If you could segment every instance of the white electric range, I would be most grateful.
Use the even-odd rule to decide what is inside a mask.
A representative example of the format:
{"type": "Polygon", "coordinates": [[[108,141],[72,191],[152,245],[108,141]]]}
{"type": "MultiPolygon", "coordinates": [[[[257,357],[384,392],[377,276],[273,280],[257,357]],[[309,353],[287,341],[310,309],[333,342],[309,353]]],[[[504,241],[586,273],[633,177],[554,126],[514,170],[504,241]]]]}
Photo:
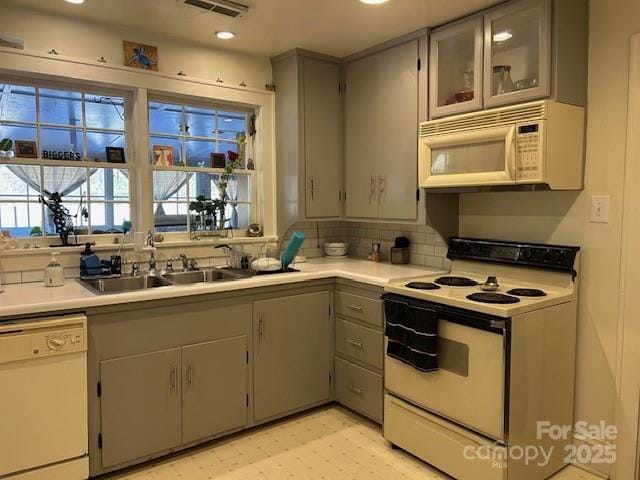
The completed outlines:
{"type": "Polygon", "coordinates": [[[473,239],[452,238],[447,256],[453,261],[450,273],[391,282],[385,288],[386,337],[385,378],[385,436],[391,443],[404,449],[460,480],[543,480],[563,467],[570,438],[555,439],[538,435],[539,421],[564,426],[572,426],[577,304],[577,268],[579,248],[473,239]],[[513,455],[521,448],[550,454],[543,464],[513,455]]]}

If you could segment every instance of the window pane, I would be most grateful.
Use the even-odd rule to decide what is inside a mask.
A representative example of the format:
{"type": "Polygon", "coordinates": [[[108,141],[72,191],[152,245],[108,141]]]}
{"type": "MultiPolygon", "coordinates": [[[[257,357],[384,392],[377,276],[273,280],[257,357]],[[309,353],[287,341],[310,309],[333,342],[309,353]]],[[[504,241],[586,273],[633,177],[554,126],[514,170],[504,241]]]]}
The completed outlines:
{"type": "Polygon", "coordinates": [[[229,142],[224,143],[220,142],[218,148],[218,152],[221,153],[225,153],[223,154],[227,155],[229,150],[233,152],[238,153],[238,144],[236,143],[227,143],[229,142]]]}
{"type": "Polygon", "coordinates": [[[92,173],[89,180],[90,186],[91,201],[129,201],[129,188],[128,171],[124,170],[103,168],[98,168],[92,173]]]}
{"type": "Polygon", "coordinates": [[[227,192],[228,197],[233,201],[247,202],[251,201],[251,184],[250,186],[251,177],[247,175],[232,175],[228,181],[227,192]]]}
{"type": "Polygon", "coordinates": [[[66,201],[83,199],[86,200],[87,190],[87,185],[86,180],[87,172],[87,168],[67,167],[44,167],[44,183],[43,190],[50,194],[56,192],[60,194],[63,198],[63,204],[66,204],[66,201]]]}
{"type": "Polygon", "coordinates": [[[150,156],[152,164],[156,165],[165,166],[180,165],[182,156],[181,147],[181,141],[177,139],[157,137],[150,137],[150,156]],[[170,146],[173,150],[166,148],[170,146]]]}
{"type": "Polygon", "coordinates": [[[45,123],[51,123],[55,124],[82,127],[82,110],[81,101],[82,97],[80,93],[70,92],[58,90],[44,89],[40,89],[40,122],[45,123]]]}
{"type": "Polygon", "coordinates": [[[192,136],[213,138],[215,135],[215,110],[188,106],[186,108],[186,115],[187,135],[192,136]]]}
{"type": "Polygon", "coordinates": [[[10,199],[17,200],[37,200],[39,196],[40,182],[41,184],[40,173],[40,169],[38,166],[20,165],[2,165],[0,168],[0,200],[6,200],[10,199]]]}
{"type": "Polygon", "coordinates": [[[182,126],[183,122],[182,115],[182,107],[179,105],[168,104],[155,102],[149,102],[149,126],[150,132],[157,133],[175,134],[176,135],[182,133],[182,126]]]}
{"type": "Polygon", "coordinates": [[[92,228],[92,233],[100,234],[101,233],[113,233],[122,232],[122,222],[130,220],[130,205],[127,203],[110,203],[92,202],[89,209],[92,228]]]}
{"type": "Polygon", "coordinates": [[[28,237],[32,235],[37,235],[41,232],[42,218],[42,208],[40,204],[36,202],[23,203],[2,201],[0,204],[0,229],[9,231],[13,237],[28,237]]]}
{"type": "Polygon", "coordinates": [[[36,128],[34,127],[23,126],[7,124],[0,124],[0,138],[2,139],[7,138],[13,140],[14,143],[13,148],[14,153],[15,151],[15,140],[32,141],[36,141],[36,128]]]}
{"type": "Polygon", "coordinates": [[[187,200],[187,181],[188,175],[186,172],[178,171],[153,171],[153,190],[154,200],[158,201],[162,201],[171,199],[176,201],[180,200],[185,201],[187,200]]]}
{"type": "Polygon", "coordinates": [[[77,129],[55,128],[41,128],[40,133],[42,158],[66,159],[72,159],[72,154],[79,155],[82,159],[83,151],[82,130],[77,129]]]}
{"type": "Polygon", "coordinates": [[[228,204],[225,211],[226,211],[227,225],[235,229],[246,229],[250,224],[250,204],[228,204]]]}
{"type": "Polygon", "coordinates": [[[202,141],[198,140],[188,140],[186,148],[187,152],[187,166],[212,168],[211,153],[215,152],[216,145],[215,142],[202,141]]]}
{"type": "Polygon", "coordinates": [[[107,161],[106,152],[106,147],[116,147],[125,148],[125,138],[124,133],[111,133],[87,132],[87,156],[90,161],[107,161]]]}
{"type": "Polygon", "coordinates": [[[123,98],[105,96],[85,95],[85,106],[86,124],[87,128],[105,129],[120,130],[124,130],[124,102],[123,98]]]}
{"type": "Polygon", "coordinates": [[[19,86],[8,84],[4,84],[0,83],[0,120],[11,120],[25,122],[35,122],[36,118],[35,87],[19,86]]]}
{"type": "Polygon", "coordinates": [[[238,133],[246,133],[246,113],[230,112],[224,112],[220,111],[218,115],[218,135],[220,139],[226,139],[235,140],[238,133]]]}
{"type": "Polygon", "coordinates": [[[155,231],[160,232],[180,232],[187,231],[187,217],[188,203],[154,203],[154,221],[155,231]]]}

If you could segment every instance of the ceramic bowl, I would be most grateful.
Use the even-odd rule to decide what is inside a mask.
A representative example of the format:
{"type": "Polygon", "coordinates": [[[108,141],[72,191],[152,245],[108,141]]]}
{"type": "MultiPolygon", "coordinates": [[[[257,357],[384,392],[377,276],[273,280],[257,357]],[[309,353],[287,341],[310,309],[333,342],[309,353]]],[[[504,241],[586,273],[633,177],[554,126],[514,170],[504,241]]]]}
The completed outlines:
{"type": "Polygon", "coordinates": [[[324,250],[327,257],[343,257],[347,255],[348,243],[336,242],[334,243],[324,243],[324,250]]]}

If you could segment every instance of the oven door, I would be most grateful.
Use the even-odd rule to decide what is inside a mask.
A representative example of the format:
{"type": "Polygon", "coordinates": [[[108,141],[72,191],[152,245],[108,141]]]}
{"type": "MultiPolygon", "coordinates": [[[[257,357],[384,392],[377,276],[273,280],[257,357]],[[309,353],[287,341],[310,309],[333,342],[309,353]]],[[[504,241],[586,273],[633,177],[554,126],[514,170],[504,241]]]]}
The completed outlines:
{"type": "Polygon", "coordinates": [[[419,172],[420,186],[424,188],[437,188],[504,185],[516,184],[516,126],[486,128],[474,131],[439,135],[419,139],[419,172]]]}
{"type": "MultiPolygon", "coordinates": [[[[501,441],[505,441],[505,396],[506,354],[505,329],[495,328],[482,329],[480,322],[471,327],[468,319],[455,318],[456,313],[438,313],[438,352],[439,370],[432,372],[422,372],[403,362],[389,356],[385,355],[385,386],[386,390],[416,405],[447,418],[493,439],[501,441]]],[[[385,347],[389,341],[385,338],[385,347]]]]}

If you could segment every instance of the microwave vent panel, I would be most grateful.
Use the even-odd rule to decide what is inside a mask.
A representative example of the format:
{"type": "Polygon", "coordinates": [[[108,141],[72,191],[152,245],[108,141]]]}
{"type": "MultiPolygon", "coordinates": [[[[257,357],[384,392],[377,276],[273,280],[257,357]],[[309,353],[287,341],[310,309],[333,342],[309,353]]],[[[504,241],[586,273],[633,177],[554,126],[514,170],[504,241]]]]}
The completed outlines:
{"type": "Polygon", "coordinates": [[[523,122],[538,120],[545,118],[546,110],[546,102],[537,102],[517,106],[502,108],[435,120],[421,123],[419,129],[419,134],[420,138],[436,135],[470,131],[478,129],[505,126],[523,122]]]}
{"type": "Polygon", "coordinates": [[[249,8],[245,5],[240,4],[229,0],[184,0],[184,3],[210,12],[223,15],[234,18],[238,17],[248,12],[249,8]]]}

